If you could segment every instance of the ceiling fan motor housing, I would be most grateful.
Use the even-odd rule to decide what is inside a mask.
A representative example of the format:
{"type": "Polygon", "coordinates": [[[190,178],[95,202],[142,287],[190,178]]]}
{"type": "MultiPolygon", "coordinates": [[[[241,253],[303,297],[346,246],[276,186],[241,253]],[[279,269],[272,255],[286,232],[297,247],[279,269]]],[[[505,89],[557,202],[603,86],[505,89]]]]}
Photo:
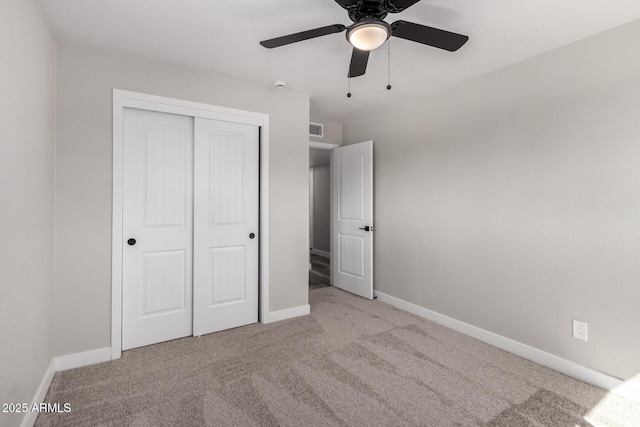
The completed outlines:
{"type": "Polygon", "coordinates": [[[369,18],[380,20],[384,19],[389,14],[386,6],[387,0],[358,0],[351,5],[346,7],[350,19],[356,23],[364,19],[369,18]]]}

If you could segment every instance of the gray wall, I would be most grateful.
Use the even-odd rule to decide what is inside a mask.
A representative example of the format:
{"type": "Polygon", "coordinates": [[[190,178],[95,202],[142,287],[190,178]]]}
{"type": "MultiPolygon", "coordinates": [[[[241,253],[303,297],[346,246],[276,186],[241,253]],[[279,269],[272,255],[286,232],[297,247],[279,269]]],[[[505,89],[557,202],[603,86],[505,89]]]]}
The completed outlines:
{"type": "Polygon", "coordinates": [[[318,166],[314,167],[314,249],[330,252],[330,166],[318,166]]]}
{"type": "Polygon", "coordinates": [[[345,143],[374,139],[376,216],[375,289],[625,380],[640,372],[640,281],[640,48],[640,20],[492,73],[423,99],[407,100],[404,110],[380,111],[345,125],[345,143]],[[589,342],[571,338],[572,318],[588,321],[589,342]]]}
{"type": "MultiPolygon", "coordinates": [[[[11,0],[0,3],[0,126],[0,369],[0,402],[31,402],[53,356],[52,300],[53,294],[54,121],[55,43],[35,1],[11,0]]],[[[25,414],[0,414],[0,425],[18,425],[25,414]]]]}
{"type": "Polygon", "coordinates": [[[63,355],[110,346],[112,139],[112,88],[117,88],[270,114],[270,310],[275,311],[308,303],[307,269],[308,257],[308,146],[299,142],[308,140],[309,100],[306,96],[228,80],[166,64],[103,52],[75,45],[61,44],[58,50],[57,105],[57,171],[55,307],[56,355],[63,355]]]}

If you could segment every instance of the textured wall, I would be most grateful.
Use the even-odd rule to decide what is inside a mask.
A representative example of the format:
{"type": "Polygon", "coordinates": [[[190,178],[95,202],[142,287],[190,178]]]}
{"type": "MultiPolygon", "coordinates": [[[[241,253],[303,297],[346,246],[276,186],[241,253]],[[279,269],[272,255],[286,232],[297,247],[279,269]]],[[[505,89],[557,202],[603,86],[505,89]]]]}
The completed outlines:
{"type": "MultiPolygon", "coordinates": [[[[10,0],[0,3],[0,110],[0,366],[0,403],[30,403],[53,357],[53,331],[52,324],[53,278],[54,152],[54,131],[55,43],[35,1],[10,0]]],[[[19,425],[24,414],[12,414],[0,413],[0,425],[19,425]]]]}
{"type": "Polygon", "coordinates": [[[380,111],[345,125],[345,144],[374,139],[376,240],[375,289],[557,355],[625,380],[640,371],[640,354],[638,302],[640,298],[640,82],[640,22],[637,21],[525,61],[440,92],[427,99],[406,99],[406,110],[380,111]],[[589,322],[589,342],[578,341],[570,336],[573,318],[589,322]]]}
{"type": "Polygon", "coordinates": [[[308,303],[307,269],[308,257],[308,175],[309,153],[307,144],[301,142],[308,141],[309,100],[307,96],[273,90],[192,71],[162,63],[107,53],[75,45],[61,44],[58,49],[57,138],[56,273],[55,277],[56,355],[63,355],[110,346],[111,286],[112,89],[116,88],[270,114],[270,310],[275,311],[308,303]]]}

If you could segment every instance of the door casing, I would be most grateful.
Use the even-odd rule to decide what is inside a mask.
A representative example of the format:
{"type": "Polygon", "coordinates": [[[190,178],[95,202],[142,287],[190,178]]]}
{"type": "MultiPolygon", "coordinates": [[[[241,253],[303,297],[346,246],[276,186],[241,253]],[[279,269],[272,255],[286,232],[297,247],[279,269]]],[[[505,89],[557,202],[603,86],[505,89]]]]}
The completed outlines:
{"type": "Polygon", "coordinates": [[[215,120],[254,125],[259,127],[260,194],[259,198],[260,226],[259,271],[259,322],[269,324],[269,118],[267,114],[257,113],[193,102],[122,90],[113,89],[113,184],[112,207],[112,269],[111,316],[111,359],[119,359],[122,353],[122,320],[123,214],[123,108],[132,108],[215,120]]]}

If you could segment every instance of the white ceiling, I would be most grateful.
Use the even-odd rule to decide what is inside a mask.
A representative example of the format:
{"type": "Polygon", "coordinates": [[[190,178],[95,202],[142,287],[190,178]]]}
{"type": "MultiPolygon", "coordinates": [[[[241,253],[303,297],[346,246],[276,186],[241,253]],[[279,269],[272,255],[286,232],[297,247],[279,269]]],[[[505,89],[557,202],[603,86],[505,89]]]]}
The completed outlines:
{"type": "Polygon", "coordinates": [[[351,79],[352,98],[347,98],[347,73],[351,51],[343,33],[318,38],[270,50],[260,47],[258,41],[334,23],[351,24],[345,11],[331,0],[40,0],[57,38],[171,63],[221,76],[268,86],[275,80],[286,80],[291,91],[310,95],[313,119],[343,122],[366,111],[368,107],[381,103],[396,105],[408,96],[426,96],[433,92],[636,19],[640,19],[640,0],[423,0],[402,13],[387,16],[387,23],[402,19],[468,35],[471,40],[457,52],[451,53],[400,39],[392,39],[391,73],[392,91],[387,91],[387,47],[372,52],[366,76],[351,79]]]}

